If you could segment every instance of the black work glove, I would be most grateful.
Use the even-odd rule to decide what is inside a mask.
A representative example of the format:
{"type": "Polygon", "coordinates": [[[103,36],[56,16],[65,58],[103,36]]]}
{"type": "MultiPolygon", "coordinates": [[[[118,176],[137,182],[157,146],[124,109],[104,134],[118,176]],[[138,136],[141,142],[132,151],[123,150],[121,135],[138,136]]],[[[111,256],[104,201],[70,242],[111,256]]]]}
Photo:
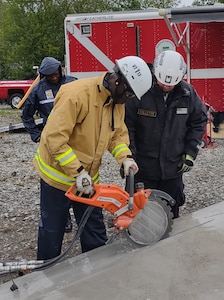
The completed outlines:
{"type": "Polygon", "coordinates": [[[180,170],[178,171],[179,173],[182,172],[182,173],[190,171],[193,167],[194,165],[194,161],[193,157],[188,154],[182,156],[182,160],[178,166],[180,167],[180,170]]]}

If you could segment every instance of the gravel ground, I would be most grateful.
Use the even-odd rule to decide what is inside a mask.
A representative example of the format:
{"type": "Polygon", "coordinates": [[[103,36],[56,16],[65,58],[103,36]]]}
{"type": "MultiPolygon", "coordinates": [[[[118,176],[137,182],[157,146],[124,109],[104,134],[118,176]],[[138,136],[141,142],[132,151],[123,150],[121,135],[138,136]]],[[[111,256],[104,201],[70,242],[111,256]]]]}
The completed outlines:
{"type": "MultiPolygon", "coordinates": [[[[1,166],[0,179],[1,188],[0,193],[0,262],[10,261],[24,259],[36,259],[36,246],[39,212],[39,178],[32,164],[32,160],[38,146],[32,142],[29,135],[25,132],[7,133],[0,133],[0,140],[1,144],[0,153],[1,166]]],[[[200,150],[199,154],[194,167],[191,172],[184,174],[186,201],[185,205],[181,209],[181,215],[185,215],[202,208],[224,200],[223,172],[224,168],[223,160],[224,154],[224,140],[213,140],[213,147],[208,147],[200,150]]],[[[120,178],[118,166],[109,153],[105,153],[100,173],[101,175],[101,183],[112,183],[117,184],[123,187],[125,183],[123,179],[120,178]]],[[[5,105],[0,105],[0,128],[7,125],[20,122],[20,116],[21,111],[13,110],[9,107],[5,105]]],[[[75,228],[72,233],[65,234],[64,242],[63,246],[65,250],[74,236],[75,228]]],[[[76,255],[80,253],[80,247],[78,243],[70,255],[76,255]]],[[[0,284],[10,279],[9,275],[0,275],[0,284]]]]}

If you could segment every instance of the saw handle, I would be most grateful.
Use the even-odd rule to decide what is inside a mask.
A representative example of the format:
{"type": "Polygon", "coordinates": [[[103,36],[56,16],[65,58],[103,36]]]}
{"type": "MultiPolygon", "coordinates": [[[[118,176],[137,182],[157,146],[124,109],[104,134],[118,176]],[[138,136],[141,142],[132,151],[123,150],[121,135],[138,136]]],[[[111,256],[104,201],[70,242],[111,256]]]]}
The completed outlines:
{"type": "Polygon", "coordinates": [[[129,176],[126,177],[126,190],[129,194],[130,195],[128,204],[128,208],[131,210],[133,210],[134,204],[134,197],[133,199],[134,193],[134,172],[132,168],[130,168],[129,171],[129,176]]]}

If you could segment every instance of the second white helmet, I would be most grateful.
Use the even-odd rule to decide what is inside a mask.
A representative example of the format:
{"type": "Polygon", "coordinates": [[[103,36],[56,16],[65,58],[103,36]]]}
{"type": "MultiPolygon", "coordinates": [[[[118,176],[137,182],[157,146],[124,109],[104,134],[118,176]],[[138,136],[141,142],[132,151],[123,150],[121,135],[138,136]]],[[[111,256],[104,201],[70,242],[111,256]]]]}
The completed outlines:
{"type": "Polygon", "coordinates": [[[186,65],[182,56],[182,55],[175,51],[169,50],[168,50],[159,54],[156,58],[154,62],[154,71],[156,79],[163,84],[169,86],[173,86],[178,84],[183,78],[186,72],[186,65]]]}
{"type": "Polygon", "coordinates": [[[151,87],[152,85],[152,75],[150,70],[148,66],[144,60],[137,56],[127,56],[116,60],[116,64],[118,67],[120,71],[127,81],[133,91],[139,100],[151,87]]]}

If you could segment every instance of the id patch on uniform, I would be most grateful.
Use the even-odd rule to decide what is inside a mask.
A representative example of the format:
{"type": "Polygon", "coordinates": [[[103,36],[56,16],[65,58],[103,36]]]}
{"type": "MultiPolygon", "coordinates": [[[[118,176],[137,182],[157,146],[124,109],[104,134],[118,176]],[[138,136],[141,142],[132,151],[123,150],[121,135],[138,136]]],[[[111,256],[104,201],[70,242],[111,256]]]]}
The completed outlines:
{"type": "Polygon", "coordinates": [[[152,117],[156,117],[157,116],[157,112],[148,110],[141,109],[139,108],[137,112],[138,115],[147,116],[152,117]]]}
{"type": "Polygon", "coordinates": [[[45,91],[46,99],[50,99],[54,98],[54,97],[53,93],[51,89],[45,91]]]}
{"type": "Polygon", "coordinates": [[[184,107],[182,108],[177,108],[176,113],[177,114],[187,114],[188,112],[188,108],[186,107],[187,108],[184,107]]]}

